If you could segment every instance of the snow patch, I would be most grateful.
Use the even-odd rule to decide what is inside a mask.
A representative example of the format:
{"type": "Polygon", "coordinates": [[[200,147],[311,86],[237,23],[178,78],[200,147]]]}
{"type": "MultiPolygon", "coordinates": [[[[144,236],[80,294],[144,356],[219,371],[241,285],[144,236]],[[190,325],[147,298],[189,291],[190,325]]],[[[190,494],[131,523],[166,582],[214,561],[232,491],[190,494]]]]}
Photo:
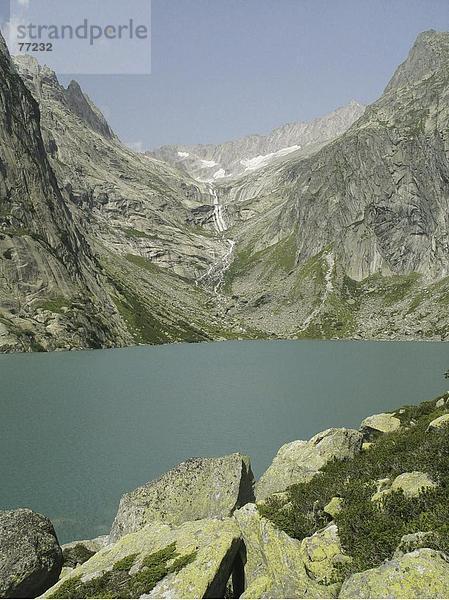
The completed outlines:
{"type": "Polygon", "coordinates": [[[262,167],[266,165],[275,158],[281,157],[289,154],[297,150],[301,149],[301,145],[295,145],[278,150],[275,152],[264,155],[260,155],[250,159],[245,159],[240,161],[241,165],[245,167],[245,171],[250,171],[255,170],[262,167]]]}
{"type": "Polygon", "coordinates": [[[214,161],[210,161],[201,159],[203,160],[199,161],[201,162],[202,166],[207,167],[213,167],[218,165],[219,164],[214,161]]]}
{"type": "Polygon", "coordinates": [[[178,151],[177,153],[179,157],[184,158],[186,158],[190,156],[191,155],[187,152],[178,151]]]}

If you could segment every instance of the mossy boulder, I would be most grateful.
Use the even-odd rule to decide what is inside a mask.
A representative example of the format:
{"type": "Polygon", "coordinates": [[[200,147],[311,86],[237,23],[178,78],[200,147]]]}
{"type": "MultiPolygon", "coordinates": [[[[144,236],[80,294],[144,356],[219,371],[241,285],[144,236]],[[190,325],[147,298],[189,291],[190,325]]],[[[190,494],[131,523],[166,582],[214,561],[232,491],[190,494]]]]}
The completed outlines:
{"type": "Polygon", "coordinates": [[[219,458],[194,458],[182,463],[159,478],[140,487],[124,495],[121,500],[117,514],[112,527],[109,540],[113,543],[126,534],[139,530],[147,524],[156,521],[178,525],[184,522],[208,518],[223,518],[231,516],[235,509],[254,499],[253,487],[254,481],[249,458],[237,453],[219,458]]]}
{"type": "Polygon", "coordinates": [[[449,564],[448,559],[443,553],[425,548],[406,554],[400,558],[388,561],[376,568],[352,575],[343,585],[339,597],[344,598],[387,598],[394,599],[425,598],[449,598],[449,564]]]}
{"type": "Polygon", "coordinates": [[[159,522],[150,524],[138,531],[122,537],[116,544],[105,547],[59,582],[45,594],[44,598],[183,598],[224,597],[227,582],[232,574],[242,545],[239,527],[232,518],[224,519],[205,519],[174,526],[159,522]]]}
{"type": "Polygon", "coordinates": [[[260,515],[255,504],[248,504],[234,513],[234,517],[240,527],[246,549],[245,579],[247,586],[241,598],[327,598],[336,597],[338,590],[338,586],[320,584],[314,576],[310,577],[304,562],[304,551],[300,541],[292,539],[285,533],[278,529],[269,521],[260,515]]]}
{"type": "Polygon", "coordinates": [[[332,428],[317,434],[308,441],[294,441],[281,447],[270,466],[257,483],[255,488],[257,502],[263,501],[274,493],[283,491],[293,484],[303,483],[311,480],[325,464],[334,459],[341,459],[351,458],[361,451],[363,437],[361,433],[355,430],[342,428],[332,428]]]}
{"type": "Polygon", "coordinates": [[[361,424],[361,430],[367,435],[383,433],[390,433],[398,430],[401,425],[400,419],[391,413],[380,413],[368,417],[363,420],[361,424]]]}
{"type": "Polygon", "coordinates": [[[57,581],[62,565],[62,553],[52,524],[49,519],[28,509],[18,509],[9,511],[0,511],[0,598],[33,598],[42,593],[57,581]]]}

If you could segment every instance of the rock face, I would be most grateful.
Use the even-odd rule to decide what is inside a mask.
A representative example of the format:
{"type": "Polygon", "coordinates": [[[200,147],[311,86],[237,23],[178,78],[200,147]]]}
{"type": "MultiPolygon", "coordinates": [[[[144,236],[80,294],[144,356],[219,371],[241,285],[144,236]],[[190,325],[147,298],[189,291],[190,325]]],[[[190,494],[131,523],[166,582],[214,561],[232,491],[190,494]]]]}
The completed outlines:
{"type": "Polygon", "coordinates": [[[110,541],[114,542],[124,535],[137,530],[152,521],[160,521],[178,525],[184,522],[213,517],[230,517],[235,509],[254,499],[253,488],[254,481],[249,458],[240,454],[233,454],[219,458],[202,458],[190,459],[163,475],[160,479],[150,482],[123,496],[110,535],[110,541]]]}
{"type": "Polygon", "coordinates": [[[392,414],[388,413],[382,413],[370,416],[363,420],[361,424],[361,429],[367,432],[373,432],[388,433],[396,431],[400,428],[401,424],[400,420],[392,414]]]}
{"type": "Polygon", "coordinates": [[[293,122],[277,128],[267,135],[252,135],[236,140],[216,145],[196,145],[190,146],[182,145],[164,146],[146,154],[164,160],[185,171],[196,179],[215,180],[237,175],[260,168],[281,157],[292,152],[296,153],[308,147],[331,141],[343,133],[363,114],[365,107],[356,101],[352,101],[347,105],[325,116],[309,122],[293,122]]]}
{"type": "Polygon", "coordinates": [[[0,598],[33,598],[42,593],[57,581],[62,565],[62,552],[52,525],[48,519],[28,509],[19,509],[8,511],[0,511],[0,598]]]}
{"type": "MultiPolygon", "coordinates": [[[[242,598],[328,598],[335,597],[337,593],[337,586],[320,584],[314,576],[310,578],[304,561],[305,555],[301,543],[276,528],[266,519],[260,516],[254,504],[249,504],[235,512],[234,516],[241,529],[246,551],[245,577],[247,586],[242,598]]],[[[308,563],[314,562],[312,558],[306,557],[308,563]]]]}
{"type": "Polygon", "coordinates": [[[344,583],[339,598],[447,598],[449,594],[449,565],[447,557],[441,553],[431,549],[420,549],[405,555],[401,558],[389,561],[376,568],[360,573],[354,574],[344,583]]]}
{"type": "Polygon", "coordinates": [[[361,450],[363,438],[362,434],[355,430],[333,428],[317,434],[308,441],[297,441],[286,444],[279,450],[271,465],[256,484],[256,498],[258,502],[262,501],[272,494],[283,491],[288,487],[296,483],[307,482],[329,461],[335,458],[340,459],[352,457],[361,450]]]}
{"type": "Polygon", "coordinates": [[[205,519],[173,527],[161,522],[150,524],[139,531],[122,537],[116,544],[103,549],[47,591],[44,598],[56,597],[91,597],[95,593],[97,597],[108,597],[112,594],[135,598],[223,598],[229,577],[240,564],[239,553],[241,546],[240,530],[233,519],[205,519]]]}

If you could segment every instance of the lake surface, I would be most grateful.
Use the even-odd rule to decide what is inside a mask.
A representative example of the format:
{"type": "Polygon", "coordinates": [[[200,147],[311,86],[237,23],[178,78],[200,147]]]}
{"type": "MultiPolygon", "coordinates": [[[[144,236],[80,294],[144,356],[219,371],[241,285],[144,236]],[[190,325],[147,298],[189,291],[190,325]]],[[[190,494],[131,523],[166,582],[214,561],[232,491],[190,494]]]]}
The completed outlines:
{"type": "Polygon", "coordinates": [[[364,416],[433,398],[447,388],[443,375],[449,364],[449,346],[444,343],[410,342],[364,342],[264,341],[162,346],[100,351],[0,356],[0,508],[29,507],[50,517],[62,542],[108,533],[122,493],[154,478],[186,458],[194,456],[217,456],[238,451],[251,455],[255,475],[261,474],[282,444],[295,439],[305,439],[330,426],[358,427],[364,416]]]}

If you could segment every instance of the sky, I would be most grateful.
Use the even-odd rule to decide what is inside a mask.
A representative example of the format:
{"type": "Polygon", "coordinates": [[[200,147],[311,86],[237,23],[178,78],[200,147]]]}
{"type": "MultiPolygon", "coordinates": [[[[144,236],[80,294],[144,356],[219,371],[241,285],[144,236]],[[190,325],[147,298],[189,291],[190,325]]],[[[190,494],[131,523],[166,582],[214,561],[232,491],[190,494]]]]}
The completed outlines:
{"type": "MultiPolygon", "coordinates": [[[[449,0],[152,0],[151,51],[152,60],[151,75],[75,75],[82,87],[104,113],[110,124],[122,140],[138,149],[149,149],[165,144],[217,143],[252,133],[264,133],[287,122],[313,119],[353,100],[368,104],[379,97],[398,64],[404,60],[418,33],[428,29],[449,30],[449,0]]],[[[96,0],[110,8],[116,2],[123,6],[123,0],[96,0]]],[[[72,78],[69,74],[59,78],[66,85],[72,78]]]]}

